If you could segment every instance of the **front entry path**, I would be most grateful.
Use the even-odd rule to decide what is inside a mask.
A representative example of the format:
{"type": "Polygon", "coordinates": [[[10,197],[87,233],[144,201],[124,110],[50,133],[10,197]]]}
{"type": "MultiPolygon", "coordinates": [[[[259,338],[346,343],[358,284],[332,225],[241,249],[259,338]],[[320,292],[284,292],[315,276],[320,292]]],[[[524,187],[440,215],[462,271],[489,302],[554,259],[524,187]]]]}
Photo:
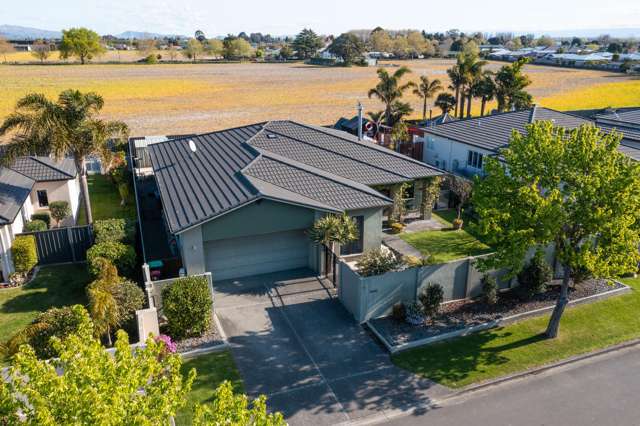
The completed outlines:
{"type": "Polygon", "coordinates": [[[215,309],[228,338],[235,360],[244,380],[245,390],[252,397],[262,394],[267,395],[270,409],[283,412],[290,425],[332,425],[388,415],[418,407],[428,407],[432,400],[446,396],[449,392],[446,388],[395,367],[387,354],[350,315],[340,304],[330,283],[316,278],[310,270],[296,270],[215,283],[215,309]]]}

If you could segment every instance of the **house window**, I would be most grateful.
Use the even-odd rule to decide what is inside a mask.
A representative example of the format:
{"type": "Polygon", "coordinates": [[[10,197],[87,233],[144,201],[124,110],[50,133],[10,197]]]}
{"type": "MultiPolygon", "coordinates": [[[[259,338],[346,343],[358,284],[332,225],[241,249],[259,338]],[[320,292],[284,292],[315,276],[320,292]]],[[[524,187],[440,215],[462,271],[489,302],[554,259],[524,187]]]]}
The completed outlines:
{"type": "Polygon", "coordinates": [[[355,216],[351,217],[356,223],[358,234],[358,239],[349,243],[345,245],[341,246],[341,255],[349,255],[361,253],[363,252],[363,245],[364,223],[364,216],[355,216]]]}
{"type": "Polygon", "coordinates": [[[49,203],[48,200],[47,190],[38,190],[37,192],[37,196],[39,207],[47,207],[49,203]]]}
{"type": "Polygon", "coordinates": [[[468,154],[467,166],[472,167],[478,169],[482,169],[483,158],[483,154],[475,151],[469,151],[468,154]]]}

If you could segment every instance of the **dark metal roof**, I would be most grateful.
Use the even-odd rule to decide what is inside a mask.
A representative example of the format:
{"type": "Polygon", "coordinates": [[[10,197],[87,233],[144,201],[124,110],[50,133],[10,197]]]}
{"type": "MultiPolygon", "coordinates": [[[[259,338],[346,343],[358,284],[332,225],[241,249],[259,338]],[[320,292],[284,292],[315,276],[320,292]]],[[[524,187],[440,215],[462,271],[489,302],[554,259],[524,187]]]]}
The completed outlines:
{"type": "Polygon", "coordinates": [[[595,117],[598,122],[607,122],[618,125],[625,126],[640,126],[640,108],[635,108],[628,110],[602,114],[595,117]]]}
{"type": "Polygon", "coordinates": [[[12,223],[23,205],[29,196],[31,190],[35,184],[34,180],[28,177],[7,168],[0,168],[0,225],[4,225],[12,223]]]}
{"type": "Polygon", "coordinates": [[[536,121],[553,121],[555,125],[567,128],[575,128],[581,125],[591,123],[591,121],[572,115],[540,107],[534,107],[527,110],[508,112],[487,116],[465,119],[441,124],[434,127],[422,128],[425,132],[433,135],[450,139],[484,149],[497,152],[501,148],[507,146],[510,140],[513,130],[523,133],[526,131],[526,126],[536,121]]]}
{"type": "Polygon", "coordinates": [[[286,121],[276,121],[225,130],[188,138],[157,143],[149,146],[150,156],[170,230],[177,233],[262,197],[270,197],[332,211],[389,205],[392,201],[366,185],[403,182],[415,178],[442,175],[442,171],[371,143],[362,142],[343,132],[286,121]],[[196,152],[190,151],[189,140],[195,144],[196,152]]]}
{"type": "Polygon", "coordinates": [[[71,158],[65,158],[59,161],[43,156],[25,156],[17,158],[11,167],[11,169],[36,181],[37,182],[54,181],[74,179],[77,173],[74,162],[71,158]]]}

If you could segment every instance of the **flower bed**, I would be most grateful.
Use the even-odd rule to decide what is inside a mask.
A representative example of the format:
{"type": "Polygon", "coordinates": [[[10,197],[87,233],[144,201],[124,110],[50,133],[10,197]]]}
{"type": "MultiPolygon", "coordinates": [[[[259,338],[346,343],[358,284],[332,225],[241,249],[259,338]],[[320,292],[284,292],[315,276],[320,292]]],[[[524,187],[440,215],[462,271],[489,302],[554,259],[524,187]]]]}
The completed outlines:
{"type": "MultiPolygon", "coordinates": [[[[557,299],[559,290],[559,282],[555,280],[546,292],[539,294],[528,300],[524,301],[519,298],[515,291],[504,292],[499,297],[498,303],[490,305],[480,300],[467,300],[450,302],[442,305],[438,316],[432,321],[426,321],[418,325],[412,325],[404,321],[398,321],[389,316],[372,320],[368,323],[374,332],[392,352],[416,346],[414,343],[422,341],[427,344],[486,328],[495,326],[503,322],[522,318],[528,316],[546,313],[553,308],[557,299]]],[[[629,288],[618,282],[608,283],[604,280],[588,280],[569,290],[569,297],[570,303],[580,303],[584,301],[598,300],[598,296],[605,297],[623,292],[629,288]]]]}

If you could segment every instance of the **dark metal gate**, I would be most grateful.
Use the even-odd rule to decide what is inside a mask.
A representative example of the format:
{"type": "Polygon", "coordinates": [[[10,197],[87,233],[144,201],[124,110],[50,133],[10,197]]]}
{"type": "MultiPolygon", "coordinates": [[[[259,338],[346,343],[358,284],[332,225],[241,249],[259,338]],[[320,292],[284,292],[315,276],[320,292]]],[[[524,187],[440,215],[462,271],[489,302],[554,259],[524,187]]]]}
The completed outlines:
{"type": "Polygon", "coordinates": [[[86,253],[93,243],[93,234],[91,226],[86,226],[81,226],[51,229],[44,231],[30,232],[17,235],[33,235],[35,239],[38,257],[38,265],[86,261],[86,253]]]}
{"type": "Polygon", "coordinates": [[[324,257],[324,274],[327,279],[332,283],[334,287],[337,287],[339,278],[337,269],[338,257],[329,246],[323,245],[324,257]]]}

